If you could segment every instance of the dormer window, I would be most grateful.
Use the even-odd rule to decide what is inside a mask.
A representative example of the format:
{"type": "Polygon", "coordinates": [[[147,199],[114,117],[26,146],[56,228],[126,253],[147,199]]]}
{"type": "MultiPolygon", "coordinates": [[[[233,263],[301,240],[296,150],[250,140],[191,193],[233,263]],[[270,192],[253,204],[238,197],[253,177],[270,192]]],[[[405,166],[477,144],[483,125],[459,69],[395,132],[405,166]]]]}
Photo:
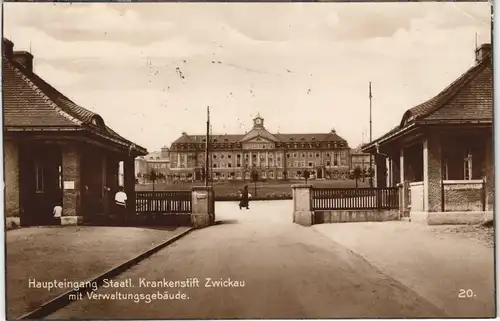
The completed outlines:
{"type": "Polygon", "coordinates": [[[91,124],[100,128],[103,129],[105,128],[104,122],[102,118],[98,115],[94,115],[91,119],[91,124]]]}

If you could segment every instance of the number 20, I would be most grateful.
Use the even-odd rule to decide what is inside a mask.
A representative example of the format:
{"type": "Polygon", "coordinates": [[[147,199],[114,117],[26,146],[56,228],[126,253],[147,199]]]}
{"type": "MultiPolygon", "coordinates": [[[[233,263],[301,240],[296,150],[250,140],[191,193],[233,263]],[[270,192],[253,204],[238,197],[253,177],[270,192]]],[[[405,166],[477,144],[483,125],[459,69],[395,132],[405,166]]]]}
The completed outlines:
{"type": "Polygon", "coordinates": [[[474,292],[470,289],[460,289],[458,297],[461,298],[470,298],[475,297],[475,296],[474,292]]]}

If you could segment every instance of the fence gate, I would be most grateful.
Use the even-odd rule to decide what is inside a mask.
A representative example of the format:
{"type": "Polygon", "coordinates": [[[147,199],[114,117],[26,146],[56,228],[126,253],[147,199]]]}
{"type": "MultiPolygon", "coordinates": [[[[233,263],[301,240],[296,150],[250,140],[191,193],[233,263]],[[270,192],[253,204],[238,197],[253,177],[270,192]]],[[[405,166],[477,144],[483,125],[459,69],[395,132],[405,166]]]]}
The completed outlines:
{"type": "Polygon", "coordinates": [[[132,220],[137,225],[169,225],[182,226],[191,224],[192,200],[191,191],[136,191],[136,214],[132,220]]]}
{"type": "Polygon", "coordinates": [[[362,210],[393,209],[399,209],[399,194],[398,188],[317,188],[313,188],[311,198],[311,207],[313,211],[318,210],[362,210]]]}

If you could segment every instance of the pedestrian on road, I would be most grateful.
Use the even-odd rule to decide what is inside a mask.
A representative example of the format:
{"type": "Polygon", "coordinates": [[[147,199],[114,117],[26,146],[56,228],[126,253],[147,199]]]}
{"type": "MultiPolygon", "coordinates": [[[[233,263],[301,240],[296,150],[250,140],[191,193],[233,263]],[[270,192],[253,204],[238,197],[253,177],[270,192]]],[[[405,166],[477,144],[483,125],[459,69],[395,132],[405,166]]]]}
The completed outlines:
{"type": "Polygon", "coordinates": [[[123,219],[123,221],[126,217],[127,207],[126,202],[127,204],[127,194],[123,191],[123,187],[121,186],[120,186],[118,191],[115,195],[115,202],[116,214],[118,218],[119,219],[123,219]]]}
{"type": "Polygon", "coordinates": [[[240,194],[240,200],[241,198],[239,205],[240,210],[244,207],[247,209],[249,209],[249,196],[248,187],[246,184],[240,194]]]}

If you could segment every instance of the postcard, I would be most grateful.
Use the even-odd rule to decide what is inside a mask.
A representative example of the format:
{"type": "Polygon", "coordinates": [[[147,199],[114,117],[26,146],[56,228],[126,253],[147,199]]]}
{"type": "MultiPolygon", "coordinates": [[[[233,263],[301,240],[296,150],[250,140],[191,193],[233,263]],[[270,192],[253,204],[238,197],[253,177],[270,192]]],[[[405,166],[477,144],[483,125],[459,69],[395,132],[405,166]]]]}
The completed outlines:
{"type": "Polygon", "coordinates": [[[3,3],[2,82],[6,304],[6,319],[177,319],[494,318],[496,314],[494,231],[493,92],[492,5],[486,2],[290,3],[18,3],[3,3]]]}

